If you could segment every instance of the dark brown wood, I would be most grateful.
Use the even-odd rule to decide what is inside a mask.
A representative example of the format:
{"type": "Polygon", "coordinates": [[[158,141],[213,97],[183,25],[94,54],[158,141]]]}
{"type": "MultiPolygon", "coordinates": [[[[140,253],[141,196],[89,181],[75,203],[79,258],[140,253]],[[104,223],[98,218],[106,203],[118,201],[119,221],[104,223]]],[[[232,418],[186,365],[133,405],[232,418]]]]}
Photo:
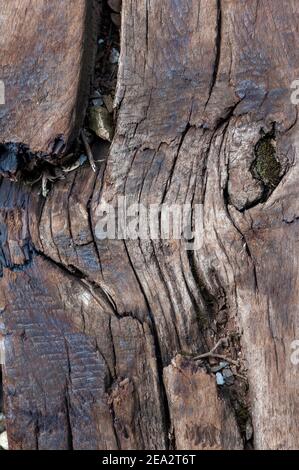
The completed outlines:
{"type": "MultiPolygon", "coordinates": [[[[107,162],[101,162],[97,173],[84,166],[56,183],[46,199],[21,184],[2,179],[0,189],[2,275],[0,297],[1,316],[5,329],[6,363],[4,371],[6,411],[11,448],[175,449],[239,449],[253,444],[244,438],[252,420],[255,449],[298,449],[298,367],[291,362],[291,344],[298,335],[297,304],[298,231],[296,138],[298,131],[296,106],[292,105],[290,83],[298,77],[298,1],[287,0],[189,0],[123,0],[122,11],[121,53],[116,100],[118,125],[107,162]],[[203,205],[203,244],[200,250],[187,252],[178,240],[160,241],[97,240],[95,233],[99,201],[113,203],[124,194],[136,203],[190,202],[203,205]],[[220,360],[194,361],[194,357],[207,352],[224,336],[230,341],[218,351],[240,366],[231,365],[235,378],[234,386],[217,387],[211,368],[220,360]],[[257,145],[266,133],[280,167],[280,181],[270,187],[254,173],[257,163],[257,145]]],[[[51,139],[46,126],[34,135],[35,116],[25,120],[26,112],[12,101],[12,109],[21,114],[17,121],[13,112],[0,126],[2,142],[14,141],[13,130],[19,122],[20,141],[35,149],[46,148],[53,136],[69,133],[71,123],[63,103],[74,110],[79,82],[77,78],[66,96],[59,82],[44,115],[52,125],[51,139]]],[[[70,48],[64,45],[62,51],[65,65],[80,57],[84,1],[67,23],[77,38],[70,48]]],[[[58,33],[57,22],[43,22],[43,30],[58,33]]],[[[43,0],[55,18],[59,11],[43,0]]],[[[16,23],[17,36],[24,30],[16,23]]],[[[24,7],[26,1],[11,2],[24,7]]],[[[59,69],[63,77],[68,66],[59,69]]],[[[40,109],[34,108],[38,121],[40,109]]]]}
{"type": "Polygon", "coordinates": [[[81,82],[85,81],[85,90],[81,87],[81,95],[85,93],[90,71],[83,67],[85,57],[90,51],[81,46],[89,42],[86,26],[88,22],[88,33],[92,32],[90,13],[92,3],[84,0],[55,0],[51,2],[35,0],[15,0],[11,2],[0,0],[1,16],[0,28],[1,34],[1,79],[5,85],[5,105],[0,108],[0,140],[19,142],[27,145],[35,152],[52,152],[56,137],[62,136],[66,144],[82,120],[84,113],[77,106],[77,102],[82,104],[82,96],[78,98],[78,91],[81,82]]]}

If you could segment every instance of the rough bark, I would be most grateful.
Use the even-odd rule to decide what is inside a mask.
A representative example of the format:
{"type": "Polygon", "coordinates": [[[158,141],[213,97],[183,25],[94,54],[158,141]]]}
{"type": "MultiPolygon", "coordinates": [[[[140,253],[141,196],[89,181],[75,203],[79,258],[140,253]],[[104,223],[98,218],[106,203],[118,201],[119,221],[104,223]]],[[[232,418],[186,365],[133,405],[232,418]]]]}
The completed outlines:
{"type": "MultiPolygon", "coordinates": [[[[1,236],[3,273],[0,296],[1,317],[5,330],[6,362],[4,377],[9,439],[11,448],[177,449],[242,448],[244,436],[237,407],[238,395],[244,397],[248,383],[256,449],[298,449],[298,369],[290,361],[290,345],[298,333],[297,304],[298,231],[296,138],[298,131],[296,107],[290,101],[290,82],[297,77],[298,1],[274,0],[241,1],[237,0],[124,0],[122,10],[121,54],[116,103],[118,127],[107,159],[95,174],[86,166],[56,184],[45,200],[35,190],[3,178],[0,189],[1,236]],[[187,201],[203,205],[203,245],[199,251],[186,251],[179,240],[112,240],[100,241],[95,237],[96,209],[101,200],[112,203],[122,196],[145,205],[187,201]],[[234,387],[218,387],[204,360],[200,365],[193,357],[211,349],[223,335],[232,338],[224,355],[247,363],[246,380],[236,376],[234,387]],[[262,129],[275,142],[280,169],[279,180],[269,186],[252,173],[262,129]]],[[[39,73],[29,67],[6,70],[20,79],[19,88],[25,93],[24,78],[28,73],[41,91],[48,90],[52,97],[43,111],[29,103],[31,112],[13,102],[0,126],[1,142],[12,141],[18,128],[17,140],[43,152],[58,134],[69,135],[79,82],[84,0],[66,21],[76,38],[68,48],[71,35],[65,31],[65,42],[60,52],[65,60],[56,67],[52,93],[43,81],[53,66],[45,60],[39,73]],[[37,121],[40,132],[32,133],[37,121]],[[61,75],[69,97],[61,86],[61,75]],[[43,118],[52,124],[45,128],[43,118]]],[[[57,32],[59,11],[42,0],[50,10],[49,21],[43,21],[43,30],[57,32]]],[[[11,15],[16,36],[27,34],[11,15]]],[[[10,2],[24,8],[28,1],[10,2]]]]}

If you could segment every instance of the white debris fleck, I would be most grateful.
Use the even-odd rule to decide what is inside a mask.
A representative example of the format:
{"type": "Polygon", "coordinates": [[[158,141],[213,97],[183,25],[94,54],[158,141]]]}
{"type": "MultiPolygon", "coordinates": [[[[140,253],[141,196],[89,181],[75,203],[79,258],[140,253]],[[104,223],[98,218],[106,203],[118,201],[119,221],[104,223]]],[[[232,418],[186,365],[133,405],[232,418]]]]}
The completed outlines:
{"type": "Polygon", "coordinates": [[[221,373],[219,372],[217,372],[216,375],[216,381],[217,385],[224,385],[224,379],[221,373]]]}
{"type": "Polygon", "coordinates": [[[0,439],[0,448],[5,449],[3,450],[8,450],[8,443],[7,432],[3,432],[2,434],[1,432],[0,439]]]}
{"type": "Polygon", "coordinates": [[[84,305],[88,306],[92,297],[90,293],[89,292],[86,292],[82,293],[80,297],[82,301],[84,304],[84,305]]]}

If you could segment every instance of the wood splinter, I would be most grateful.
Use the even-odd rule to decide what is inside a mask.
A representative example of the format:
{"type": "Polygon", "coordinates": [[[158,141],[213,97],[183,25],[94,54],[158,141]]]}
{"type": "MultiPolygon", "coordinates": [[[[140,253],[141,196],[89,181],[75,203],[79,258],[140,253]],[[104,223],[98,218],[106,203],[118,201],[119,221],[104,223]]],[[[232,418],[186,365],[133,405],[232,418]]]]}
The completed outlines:
{"type": "Polygon", "coordinates": [[[81,135],[82,141],[84,145],[87,155],[91,167],[94,172],[97,172],[97,169],[93,155],[88,141],[84,130],[82,128],[81,133],[81,135]]]}

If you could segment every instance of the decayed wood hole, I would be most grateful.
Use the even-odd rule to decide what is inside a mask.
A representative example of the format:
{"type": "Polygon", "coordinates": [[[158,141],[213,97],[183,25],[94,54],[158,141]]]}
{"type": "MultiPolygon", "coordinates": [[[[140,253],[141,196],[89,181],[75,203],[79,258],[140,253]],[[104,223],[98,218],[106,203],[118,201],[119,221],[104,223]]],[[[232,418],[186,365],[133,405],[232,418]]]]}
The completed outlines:
{"type": "MultiPolygon", "coordinates": [[[[291,344],[298,333],[297,161],[296,156],[297,110],[290,100],[290,83],[297,78],[298,2],[294,0],[189,0],[122,0],[121,52],[116,97],[116,132],[107,158],[99,164],[96,174],[86,164],[55,183],[45,199],[36,188],[24,184],[18,173],[1,168],[0,203],[0,260],[3,269],[0,296],[1,327],[4,332],[6,355],[4,374],[5,404],[10,448],[19,449],[240,449],[253,446],[257,449],[298,449],[298,369],[290,362],[291,344]],[[199,251],[186,251],[179,240],[99,240],[95,237],[96,209],[101,200],[112,204],[125,194],[130,201],[151,204],[190,202],[203,205],[203,245],[199,251]],[[213,349],[221,338],[228,338],[216,352],[228,358],[234,374],[234,385],[217,386],[212,368],[220,361],[215,357],[196,358],[213,349]],[[268,162],[275,167],[273,179],[258,159],[264,136],[272,140],[268,162]]],[[[34,153],[25,158],[25,170],[36,159],[55,160],[52,147],[62,136],[67,148],[84,120],[87,90],[94,56],[97,1],[73,1],[1,0],[1,76],[6,84],[7,104],[0,108],[0,143],[19,142],[34,153]]],[[[107,154],[100,144],[97,151],[107,154]]]]}

